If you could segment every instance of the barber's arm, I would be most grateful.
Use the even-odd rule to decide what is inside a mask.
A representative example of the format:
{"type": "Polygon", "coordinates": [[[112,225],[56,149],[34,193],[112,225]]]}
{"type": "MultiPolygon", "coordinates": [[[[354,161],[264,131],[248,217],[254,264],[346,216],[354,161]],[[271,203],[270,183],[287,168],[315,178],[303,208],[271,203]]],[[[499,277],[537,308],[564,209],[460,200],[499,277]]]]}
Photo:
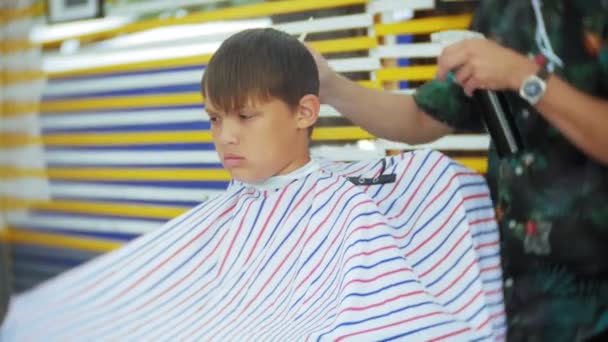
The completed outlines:
{"type": "Polygon", "coordinates": [[[453,131],[449,126],[435,119],[420,109],[411,95],[401,94],[396,94],[386,91],[371,89],[363,87],[333,71],[323,57],[313,50],[309,49],[317,63],[321,85],[321,101],[331,105],[357,125],[362,127],[374,135],[391,140],[402,141],[411,144],[418,144],[433,141],[453,131]]]}
{"type": "MultiPolygon", "coordinates": [[[[524,80],[531,75],[536,74],[539,67],[527,58],[490,40],[480,39],[471,39],[450,46],[444,49],[438,60],[438,75],[439,79],[445,79],[450,70],[456,70],[455,79],[464,89],[466,94],[471,95],[475,89],[507,90],[518,91],[524,80]]],[[[608,164],[608,101],[587,95],[573,87],[555,75],[551,75],[548,80],[545,94],[535,106],[542,115],[567,138],[588,155],[604,164],[608,164]]]]}

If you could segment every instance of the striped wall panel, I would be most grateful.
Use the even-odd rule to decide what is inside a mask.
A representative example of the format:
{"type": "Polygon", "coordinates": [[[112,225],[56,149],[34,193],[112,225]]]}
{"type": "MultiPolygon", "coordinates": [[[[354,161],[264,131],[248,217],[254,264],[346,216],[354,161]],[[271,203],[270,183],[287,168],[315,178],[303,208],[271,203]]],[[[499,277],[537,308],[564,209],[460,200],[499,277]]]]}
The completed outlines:
{"type": "MultiPolygon", "coordinates": [[[[14,289],[15,269],[13,262],[15,248],[8,237],[10,233],[8,217],[19,213],[10,211],[15,199],[11,194],[25,194],[24,179],[13,175],[11,171],[28,164],[38,170],[45,170],[43,147],[40,143],[29,143],[25,146],[21,137],[27,137],[27,140],[37,140],[40,136],[40,128],[37,113],[38,106],[44,86],[43,73],[41,69],[41,51],[38,45],[29,41],[28,35],[31,27],[35,22],[34,17],[42,13],[42,1],[18,1],[14,2],[6,2],[0,12],[0,28],[2,39],[0,58],[0,219],[0,244],[2,248],[0,252],[0,306],[5,302],[7,290],[14,289]],[[18,117],[13,116],[18,113],[18,117]]],[[[41,200],[48,200],[46,178],[37,178],[36,188],[31,195],[41,200]]]]}
{"type": "MultiPolygon", "coordinates": [[[[13,44],[11,56],[2,58],[8,67],[4,77],[2,127],[0,131],[0,195],[8,229],[3,236],[10,243],[14,269],[14,288],[20,291],[152,230],[191,207],[224,191],[230,176],[222,169],[212,143],[203,99],[199,93],[199,82],[214,48],[233,31],[209,32],[211,24],[228,21],[239,28],[270,25],[296,35],[309,31],[309,44],[327,56],[333,68],[342,73],[354,76],[364,86],[389,89],[398,81],[418,82],[434,78],[435,66],[428,60],[439,53],[437,45],[418,41],[399,45],[387,43],[392,35],[425,35],[436,30],[466,27],[471,17],[467,14],[416,18],[406,21],[382,21],[386,14],[405,8],[428,11],[434,3],[428,0],[389,1],[343,0],[284,0],[240,5],[201,12],[192,11],[184,17],[165,20],[150,19],[79,37],[83,45],[76,54],[59,53],[60,40],[42,40],[43,54],[36,44],[13,44]],[[188,25],[188,32],[163,41],[129,40],[129,34],[145,35],[151,29],[176,30],[181,25],[188,25]],[[410,66],[393,65],[389,61],[407,57],[410,66]],[[273,24],[272,19],[279,15],[295,19],[273,24]],[[301,19],[313,15],[313,22],[301,19]]],[[[353,126],[331,107],[323,105],[320,122],[313,135],[312,155],[335,160],[355,160],[380,157],[392,152],[417,147],[377,139],[358,127],[353,126]]],[[[485,172],[486,136],[454,135],[426,146],[444,151],[471,168],[485,172]]],[[[28,13],[39,13],[40,4],[35,2],[28,13]]]]}

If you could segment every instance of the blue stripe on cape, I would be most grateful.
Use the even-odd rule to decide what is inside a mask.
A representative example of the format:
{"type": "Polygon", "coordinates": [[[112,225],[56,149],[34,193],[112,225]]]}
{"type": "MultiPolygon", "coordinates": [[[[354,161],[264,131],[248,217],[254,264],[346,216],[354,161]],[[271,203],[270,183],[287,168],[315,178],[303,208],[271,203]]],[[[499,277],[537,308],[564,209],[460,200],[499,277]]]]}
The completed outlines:
{"type": "Polygon", "coordinates": [[[352,176],[377,177],[382,170],[379,161],[348,163],[320,162],[320,169],[279,189],[265,192],[234,181],[224,194],[200,205],[119,249],[72,270],[14,299],[0,336],[3,340],[86,341],[198,340],[277,341],[315,340],[328,341],[402,339],[412,341],[504,340],[505,324],[497,227],[488,190],[483,178],[438,152],[421,150],[387,158],[384,173],[396,174],[396,182],[379,185],[355,185],[346,178],[352,176]]]}

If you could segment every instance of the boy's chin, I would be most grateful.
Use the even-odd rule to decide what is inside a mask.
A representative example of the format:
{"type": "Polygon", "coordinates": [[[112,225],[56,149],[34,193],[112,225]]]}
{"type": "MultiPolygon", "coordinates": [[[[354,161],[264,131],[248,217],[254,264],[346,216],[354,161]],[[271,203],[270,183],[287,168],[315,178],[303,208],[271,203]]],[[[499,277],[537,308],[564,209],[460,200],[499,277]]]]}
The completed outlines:
{"type": "Polygon", "coordinates": [[[266,177],[258,175],[254,175],[246,172],[232,171],[230,173],[233,179],[241,182],[253,184],[257,183],[261,183],[265,181],[270,178],[270,176],[266,176],[266,177]]]}

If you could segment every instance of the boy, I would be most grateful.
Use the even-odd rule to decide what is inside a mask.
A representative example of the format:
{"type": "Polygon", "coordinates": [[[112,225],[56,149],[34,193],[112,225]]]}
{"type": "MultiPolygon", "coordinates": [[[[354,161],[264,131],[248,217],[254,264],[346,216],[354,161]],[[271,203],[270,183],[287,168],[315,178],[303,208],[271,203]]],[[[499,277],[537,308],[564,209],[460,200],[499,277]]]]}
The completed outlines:
{"type": "Polygon", "coordinates": [[[498,238],[491,202],[483,179],[435,152],[419,151],[377,161],[343,164],[310,160],[308,149],[310,132],[319,114],[318,78],[314,60],[305,47],[294,38],[273,29],[257,29],[240,32],[224,42],[207,67],[202,83],[214,141],[223,164],[234,178],[226,193],[197,207],[122,248],[67,273],[14,300],[2,338],[21,340],[300,340],[305,339],[332,340],[408,339],[413,340],[492,340],[504,338],[501,278],[497,242],[498,238]]]}
{"type": "Polygon", "coordinates": [[[310,54],[290,36],[275,30],[240,32],[225,41],[223,49],[219,49],[210,62],[202,81],[202,91],[206,101],[206,110],[210,117],[212,134],[216,149],[224,166],[234,178],[246,182],[257,182],[276,175],[286,174],[303,166],[310,160],[308,149],[310,131],[318,116],[320,105],[318,97],[319,85],[316,64],[308,58],[310,54]]]}

